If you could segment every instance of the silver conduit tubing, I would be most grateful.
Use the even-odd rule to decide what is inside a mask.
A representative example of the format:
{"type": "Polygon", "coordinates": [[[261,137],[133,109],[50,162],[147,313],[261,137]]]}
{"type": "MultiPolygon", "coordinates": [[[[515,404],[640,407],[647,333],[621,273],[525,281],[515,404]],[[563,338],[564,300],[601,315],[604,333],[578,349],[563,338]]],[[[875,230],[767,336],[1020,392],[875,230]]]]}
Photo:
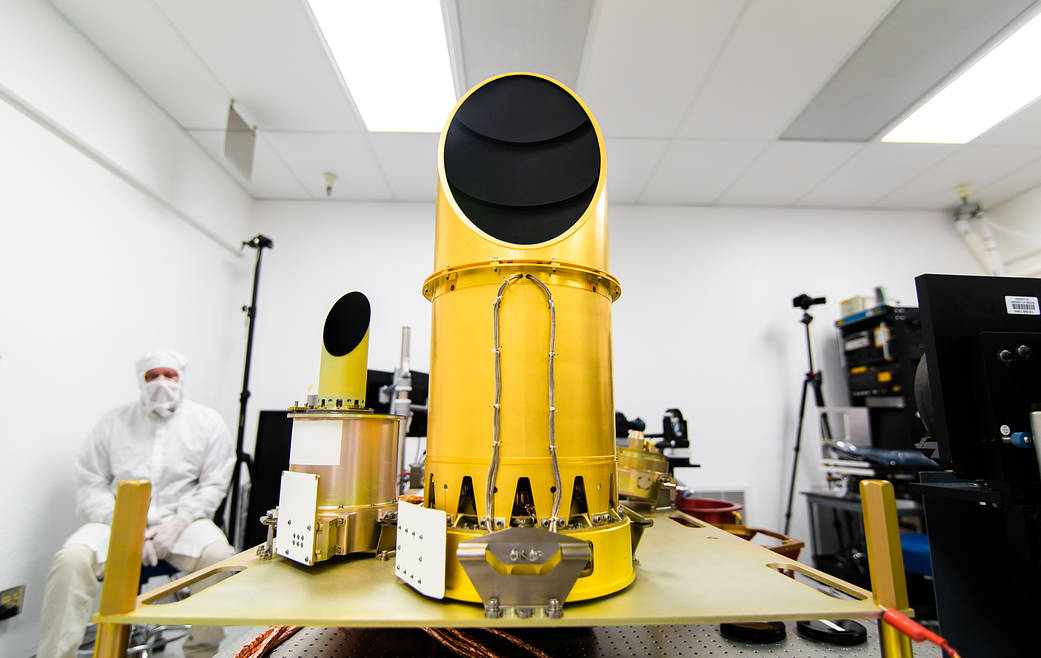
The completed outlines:
{"type": "Polygon", "coordinates": [[[504,280],[498,290],[493,306],[493,342],[495,389],[495,397],[493,405],[493,447],[487,480],[485,506],[486,511],[485,524],[488,532],[494,532],[494,491],[498,468],[500,439],[501,359],[500,354],[501,350],[499,328],[499,315],[503,294],[508,285],[522,278],[524,276],[518,273],[504,280]]]}
{"type": "Polygon", "coordinates": [[[550,324],[548,374],[549,429],[549,444],[555,488],[552,511],[549,528],[550,532],[557,532],[559,511],[562,497],[562,484],[556,450],[555,435],[555,415],[557,411],[555,407],[555,384],[554,365],[556,353],[555,348],[555,335],[556,323],[555,304],[551,292],[544,283],[529,273],[526,278],[537,284],[546,296],[550,313],[550,324]]]}

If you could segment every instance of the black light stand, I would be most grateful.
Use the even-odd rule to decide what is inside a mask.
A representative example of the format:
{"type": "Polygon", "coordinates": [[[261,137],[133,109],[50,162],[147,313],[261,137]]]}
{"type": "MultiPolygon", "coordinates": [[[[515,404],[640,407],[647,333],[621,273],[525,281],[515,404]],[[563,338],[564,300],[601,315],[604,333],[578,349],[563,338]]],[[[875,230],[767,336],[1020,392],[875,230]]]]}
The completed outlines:
{"type": "MultiPolygon", "coordinates": [[[[793,298],[793,307],[804,309],[800,322],[804,325],[808,360],[808,370],[804,375],[795,441],[793,462],[785,515],[784,534],[789,533],[790,521],[801,442],[801,435],[805,413],[808,389],[812,387],[817,407],[822,408],[824,404],[821,372],[814,369],[810,328],[813,317],[808,313],[808,309],[812,306],[826,303],[826,297],[811,298],[805,293],[793,298]]],[[[832,436],[826,415],[821,417],[821,431],[825,440],[830,441],[832,436]]]]}
{"type": "Polygon", "coordinates": [[[242,307],[242,311],[246,313],[248,326],[242,391],[239,399],[240,403],[236,443],[236,461],[231,477],[229,510],[225,531],[226,536],[232,545],[238,545],[236,537],[238,514],[241,466],[245,466],[252,483],[253,477],[253,464],[251,456],[243,451],[247,403],[250,396],[249,383],[257,299],[257,292],[263,248],[273,248],[273,240],[259,233],[248,241],[242,243],[242,248],[249,247],[256,249],[256,259],[250,305],[242,307]]]}
{"type": "MultiPolygon", "coordinates": [[[[804,326],[808,361],[808,369],[804,376],[795,441],[792,469],[785,515],[784,534],[788,535],[801,443],[801,435],[805,413],[808,389],[812,388],[817,408],[824,408],[821,372],[815,369],[813,359],[810,325],[814,318],[807,311],[812,306],[826,303],[826,297],[813,298],[804,293],[793,299],[793,307],[803,309],[803,314],[800,321],[804,326]]],[[[866,641],[866,629],[860,623],[850,620],[805,620],[797,622],[797,629],[800,635],[822,642],[839,645],[856,645],[866,641]]],[[[826,442],[833,440],[827,415],[821,414],[821,433],[826,442]]]]}

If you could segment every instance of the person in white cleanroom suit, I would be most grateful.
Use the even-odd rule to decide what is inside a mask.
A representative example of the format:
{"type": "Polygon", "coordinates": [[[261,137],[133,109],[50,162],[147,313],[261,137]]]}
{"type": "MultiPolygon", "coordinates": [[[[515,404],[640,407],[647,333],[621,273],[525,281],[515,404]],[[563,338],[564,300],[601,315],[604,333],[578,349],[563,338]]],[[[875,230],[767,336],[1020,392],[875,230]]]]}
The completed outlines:
{"type": "MultiPolygon", "coordinates": [[[[41,634],[37,658],[62,658],[75,655],[93,612],[106,557],[117,485],[122,480],[147,479],[152,483],[142,563],[149,567],[164,559],[180,571],[188,574],[235,554],[221,530],[211,520],[226,492],[236,456],[226,424],[216,411],[183,398],[185,358],[174,350],[156,350],[136,362],[136,373],[141,399],[108,412],[93,429],[76,462],[78,514],[88,522],[71,535],[52,562],[43,598],[41,634]]],[[[214,656],[224,632],[218,627],[194,627],[183,648],[186,656],[214,656]]],[[[205,581],[191,589],[212,584],[205,581]]]]}

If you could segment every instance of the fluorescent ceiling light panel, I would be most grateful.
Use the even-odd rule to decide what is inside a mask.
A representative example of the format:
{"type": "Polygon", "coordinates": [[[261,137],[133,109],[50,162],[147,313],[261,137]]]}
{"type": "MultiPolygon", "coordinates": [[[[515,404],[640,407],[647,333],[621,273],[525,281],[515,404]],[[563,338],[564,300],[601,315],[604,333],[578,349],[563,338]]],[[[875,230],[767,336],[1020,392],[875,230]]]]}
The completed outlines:
{"type": "Polygon", "coordinates": [[[1038,15],[998,45],[936,94],[882,138],[883,142],[947,143],[967,143],[1041,95],[1041,15],[1038,15]]]}
{"type": "Polygon", "coordinates": [[[456,101],[440,1],[427,0],[309,0],[309,4],[326,42],[368,129],[375,132],[440,132],[456,101]]]}

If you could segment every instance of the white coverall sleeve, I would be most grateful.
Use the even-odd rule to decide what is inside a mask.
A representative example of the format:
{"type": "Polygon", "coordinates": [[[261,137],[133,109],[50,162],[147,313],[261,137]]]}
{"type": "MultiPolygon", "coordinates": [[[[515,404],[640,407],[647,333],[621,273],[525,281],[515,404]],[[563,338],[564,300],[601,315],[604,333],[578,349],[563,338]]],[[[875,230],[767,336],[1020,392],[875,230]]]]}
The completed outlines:
{"type": "Polygon", "coordinates": [[[95,426],[90,433],[87,441],[77,457],[76,466],[77,512],[86,522],[111,524],[115,502],[115,498],[111,486],[112,474],[108,441],[108,420],[107,416],[95,426]]]}
{"type": "Polygon", "coordinates": [[[176,514],[189,523],[199,519],[211,519],[227,492],[232,471],[235,461],[235,456],[228,430],[223,420],[218,418],[209,429],[206,452],[199,472],[197,488],[178,504],[176,514]]]}

